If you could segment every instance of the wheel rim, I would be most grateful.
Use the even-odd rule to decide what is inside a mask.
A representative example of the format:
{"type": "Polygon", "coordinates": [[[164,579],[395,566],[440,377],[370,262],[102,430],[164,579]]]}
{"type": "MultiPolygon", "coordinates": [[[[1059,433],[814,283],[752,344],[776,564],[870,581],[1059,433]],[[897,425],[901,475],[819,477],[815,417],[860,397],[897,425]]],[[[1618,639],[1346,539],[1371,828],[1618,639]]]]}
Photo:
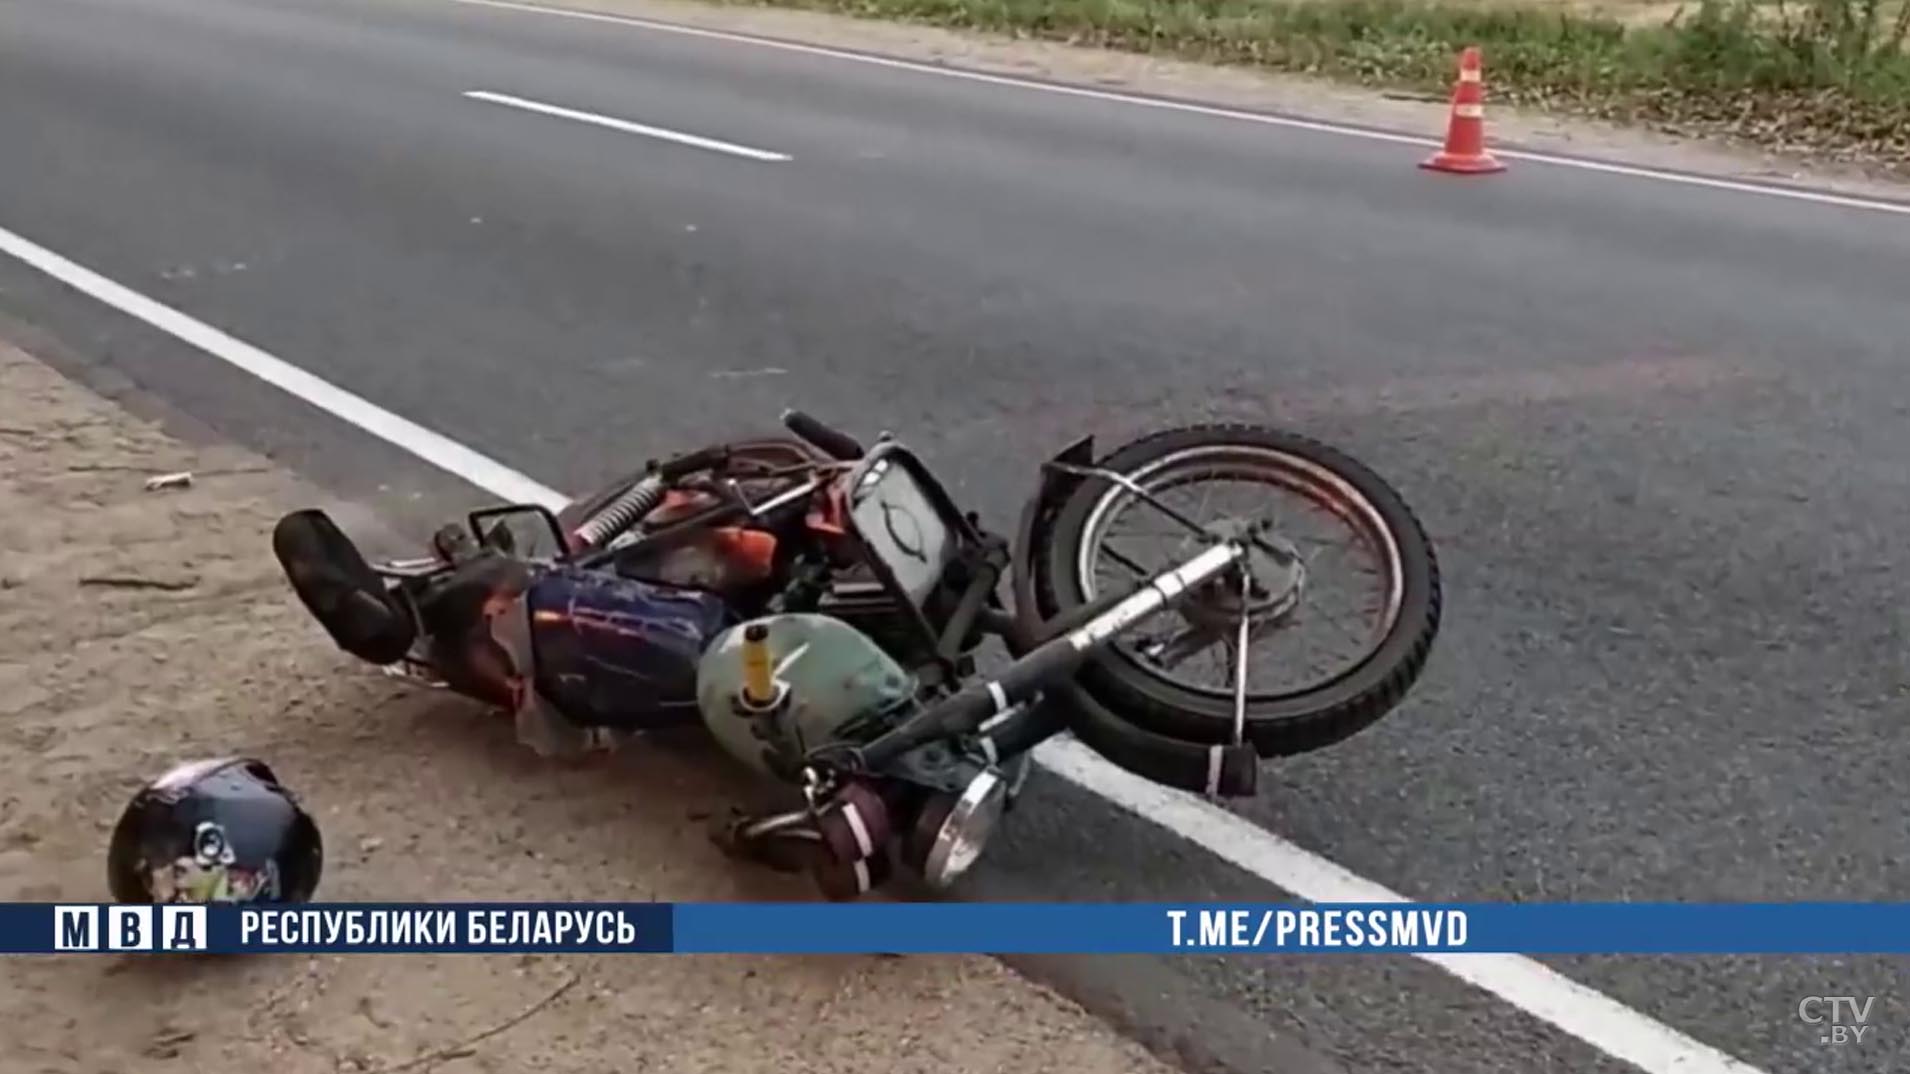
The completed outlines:
{"type": "MultiPolygon", "coordinates": [[[[1237,633],[1216,628],[1217,606],[1199,599],[1181,614],[1169,613],[1113,644],[1114,652],[1146,674],[1175,687],[1219,700],[1236,698],[1238,659],[1245,659],[1248,680],[1257,685],[1279,680],[1266,672],[1290,668],[1306,652],[1295,645],[1297,627],[1332,623],[1341,640],[1357,642],[1355,650],[1333,661],[1299,660],[1305,678],[1273,689],[1248,689],[1246,700],[1264,702],[1314,691],[1347,675],[1370,659],[1398,622],[1404,598],[1404,568],[1396,537],[1371,499],[1336,472],[1292,452],[1249,444],[1216,444],[1175,451],[1126,474],[1133,483],[1204,527],[1248,521],[1236,515],[1208,518],[1203,507],[1191,511],[1171,497],[1176,491],[1221,483],[1257,487],[1263,501],[1280,491],[1336,523],[1352,541],[1296,540],[1288,519],[1273,511],[1274,531],[1298,547],[1308,572],[1297,608],[1251,622],[1245,657],[1236,657],[1237,633]],[[1375,608],[1360,614],[1364,627],[1349,629],[1317,608],[1312,598],[1316,579],[1335,572],[1315,571],[1328,547],[1340,547],[1363,552],[1375,562],[1380,597],[1375,608]],[[1219,654],[1220,673],[1199,680],[1180,673],[1182,668],[1207,666],[1211,655],[1219,654]],[[1162,634],[1170,637],[1158,657],[1151,655],[1162,634]]],[[[1112,551],[1153,573],[1182,561],[1198,548],[1199,537],[1123,486],[1114,485],[1095,502],[1086,518],[1075,567],[1077,585],[1088,603],[1098,597],[1101,570],[1112,551]],[[1165,554],[1137,557],[1110,542],[1124,516],[1137,512],[1168,538],[1165,554]]],[[[1114,567],[1119,577],[1134,578],[1132,568],[1114,567]]],[[[1238,623],[1239,604],[1224,609],[1238,623]]],[[[1269,517],[1264,503],[1251,515],[1269,517]]]]}

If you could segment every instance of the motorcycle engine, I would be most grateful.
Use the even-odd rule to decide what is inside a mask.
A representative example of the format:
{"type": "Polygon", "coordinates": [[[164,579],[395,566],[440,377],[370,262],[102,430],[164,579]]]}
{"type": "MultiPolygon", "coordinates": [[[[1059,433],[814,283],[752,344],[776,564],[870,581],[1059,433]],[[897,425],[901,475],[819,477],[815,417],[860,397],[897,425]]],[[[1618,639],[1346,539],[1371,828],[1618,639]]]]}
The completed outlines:
{"type": "Polygon", "coordinates": [[[805,752],[834,741],[870,739],[916,709],[918,681],[870,637],[849,624],[826,615],[798,613],[770,616],[734,626],[715,639],[698,662],[697,700],[704,723],[724,750],[759,773],[783,780],[795,779],[805,752]],[[743,701],[747,680],[745,635],[751,626],[767,627],[764,641],[779,697],[775,704],[753,708],[743,701]]]}

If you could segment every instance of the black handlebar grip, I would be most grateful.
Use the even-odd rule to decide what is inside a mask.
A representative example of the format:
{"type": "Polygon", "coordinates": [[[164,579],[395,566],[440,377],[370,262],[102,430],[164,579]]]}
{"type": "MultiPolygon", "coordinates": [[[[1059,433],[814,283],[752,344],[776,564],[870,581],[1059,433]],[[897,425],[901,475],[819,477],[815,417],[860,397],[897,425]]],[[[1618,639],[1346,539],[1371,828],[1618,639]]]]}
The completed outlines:
{"type": "Polygon", "coordinates": [[[806,413],[792,409],[784,412],[782,419],[786,427],[798,436],[836,459],[853,460],[861,458],[866,450],[851,436],[832,428],[806,413]]]}

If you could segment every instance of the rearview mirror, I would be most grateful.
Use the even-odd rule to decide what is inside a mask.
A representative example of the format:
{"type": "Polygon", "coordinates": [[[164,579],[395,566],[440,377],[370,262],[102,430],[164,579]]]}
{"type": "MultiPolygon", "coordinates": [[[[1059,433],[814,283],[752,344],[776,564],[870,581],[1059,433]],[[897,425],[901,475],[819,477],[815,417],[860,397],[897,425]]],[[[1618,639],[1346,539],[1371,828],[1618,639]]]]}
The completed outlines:
{"type": "Polygon", "coordinates": [[[568,543],[557,519],[549,510],[537,505],[512,505],[471,512],[467,517],[473,536],[480,545],[518,558],[540,560],[562,559],[569,551],[568,543]]]}

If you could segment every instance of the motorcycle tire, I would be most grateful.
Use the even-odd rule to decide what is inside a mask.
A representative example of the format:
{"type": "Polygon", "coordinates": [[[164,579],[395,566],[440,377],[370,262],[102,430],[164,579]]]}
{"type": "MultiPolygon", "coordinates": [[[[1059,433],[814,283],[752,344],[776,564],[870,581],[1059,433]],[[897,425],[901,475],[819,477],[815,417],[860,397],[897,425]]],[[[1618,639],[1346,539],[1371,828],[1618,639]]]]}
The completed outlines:
{"type": "MultiPolygon", "coordinates": [[[[1296,755],[1328,747],[1363,731],[1396,707],[1423,672],[1440,625],[1443,595],[1439,567],[1430,538],[1398,492],[1368,467],[1336,449],[1306,437],[1263,426],[1226,424],[1182,427],[1155,433],[1118,448],[1095,465],[1132,478],[1150,468],[1171,466],[1174,459],[1230,450],[1286,460],[1315,474],[1322,472],[1344,493],[1356,495],[1387,534],[1398,558],[1398,606],[1390,628],[1357,665],[1328,681],[1292,693],[1249,697],[1244,736],[1261,758],[1296,755]]],[[[1178,741],[1222,746],[1234,740],[1234,698],[1187,688],[1145,668],[1133,653],[1113,647],[1083,669],[1077,681],[1087,693],[1114,714],[1140,728],[1178,741]]],[[[1036,594],[1043,616],[1049,618],[1089,603],[1082,581],[1083,550],[1097,507],[1124,491],[1106,480],[1085,479],[1047,516],[1034,557],[1036,594]]]]}

